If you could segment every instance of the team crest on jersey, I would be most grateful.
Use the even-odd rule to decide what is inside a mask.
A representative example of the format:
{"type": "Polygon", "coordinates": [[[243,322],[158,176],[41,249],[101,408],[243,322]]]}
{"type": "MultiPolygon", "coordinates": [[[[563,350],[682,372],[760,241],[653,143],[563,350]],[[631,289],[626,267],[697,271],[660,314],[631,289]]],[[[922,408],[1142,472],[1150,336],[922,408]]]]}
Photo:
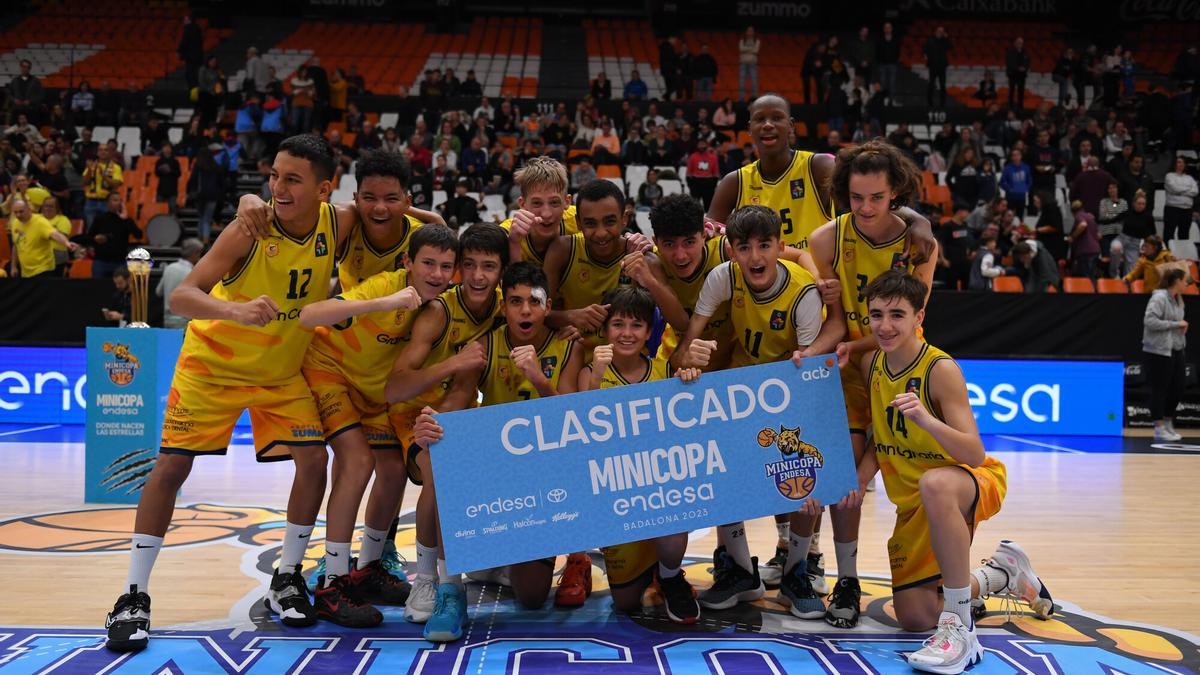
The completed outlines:
{"type": "Polygon", "coordinates": [[[744,298],[740,295],[736,295],[733,300],[733,305],[737,308],[741,309],[744,305],[744,298]]]}
{"type": "Polygon", "coordinates": [[[803,500],[815,490],[818,477],[817,472],[824,464],[823,456],[817,447],[802,440],[800,427],[790,428],[780,425],[778,433],[770,427],[759,430],[756,440],[761,447],[768,448],[774,445],[781,457],[765,464],[765,475],[771,479],[782,496],[795,501],[803,500]]]}
{"type": "Polygon", "coordinates": [[[750,201],[752,205],[759,205],[760,203],[760,198],[758,195],[755,195],[751,196],[750,201]]]}
{"type": "Polygon", "coordinates": [[[394,321],[397,325],[403,323],[405,316],[407,312],[403,309],[396,310],[394,321]]]}
{"type": "Polygon", "coordinates": [[[279,252],[279,247],[277,242],[272,241],[267,243],[265,250],[267,257],[275,257],[279,252]]]}
{"type": "Polygon", "coordinates": [[[803,178],[790,181],[790,190],[792,199],[802,199],[805,195],[805,182],[803,178]]]}
{"type": "Polygon", "coordinates": [[[855,257],[855,249],[852,247],[847,247],[843,249],[843,258],[846,263],[850,263],[854,261],[855,257]]]}
{"type": "Polygon", "coordinates": [[[905,392],[920,395],[921,391],[921,379],[918,377],[913,377],[908,380],[905,386],[905,392]]]}
{"type": "Polygon", "coordinates": [[[907,257],[905,253],[901,252],[897,252],[893,254],[890,266],[891,269],[905,269],[907,266],[907,257]]]}
{"type": "Polygon", "coordinates": [[[315,256],[320,257],[328,255],[328,248],[326,240],[325,233],[319,232],[316,237],[315,244],[315,256]]]}
{"type": "Polygon", "coordinates": [[[112,360],[104,361],[104,367],[111,382],[119,386],[126,386],[133,381],[140,366],[140,359],[131,353],[127,344],[104,342],[101,349],[104,353],[112,355],[112,360]]]}
{"type": "Polygon", "coordinates": [[[783,330],[786,324],[786,312],[782,310],[773,310],[770,320],[770,326],[772,330],[783,330]]]}
{"type": "Polygon", "coordinates": [[[449,332],[449,341],[453,344],[457,342],[460,334],[460,330],[458,326],[453,326],[449,332]]]}
{"type": "Polygon", "coordinates": [[[581,267],[578,273],[579,280],[583,282],[587,282],[590,277],[590,271],[585,267],[581,267]]]}
{"type": "Polygon", "coordinates": [[[543,375],[548,379],[553,377],[554,370],[557,364],[557,356],[549,356],[547,357],[543,357],[540,361],[543,375]]]}

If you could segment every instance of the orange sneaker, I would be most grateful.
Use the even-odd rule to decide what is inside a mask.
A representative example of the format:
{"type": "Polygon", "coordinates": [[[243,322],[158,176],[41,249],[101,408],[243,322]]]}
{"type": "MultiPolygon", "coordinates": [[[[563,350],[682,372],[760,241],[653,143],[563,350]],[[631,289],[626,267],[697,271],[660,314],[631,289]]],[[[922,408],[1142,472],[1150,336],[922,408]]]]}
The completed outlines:
{"type": "Polygon", "coordinates": [[[578,607],[583,605],[592,592],[591,559],[586,553],[579,552],[569,555],[556,592],[555,605],[561,607],[578,607]]]}

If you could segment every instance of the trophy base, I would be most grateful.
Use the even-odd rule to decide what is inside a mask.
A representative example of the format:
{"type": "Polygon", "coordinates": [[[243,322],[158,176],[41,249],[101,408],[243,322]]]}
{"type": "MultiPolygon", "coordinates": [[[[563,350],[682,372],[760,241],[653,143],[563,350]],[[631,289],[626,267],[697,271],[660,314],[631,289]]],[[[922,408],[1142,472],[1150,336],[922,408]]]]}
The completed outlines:
{"type": "Polygon", "coordinates": [[[150,328],[150,324],[143,322],[131,322],[125,327],[132,328],[150,328]]]}

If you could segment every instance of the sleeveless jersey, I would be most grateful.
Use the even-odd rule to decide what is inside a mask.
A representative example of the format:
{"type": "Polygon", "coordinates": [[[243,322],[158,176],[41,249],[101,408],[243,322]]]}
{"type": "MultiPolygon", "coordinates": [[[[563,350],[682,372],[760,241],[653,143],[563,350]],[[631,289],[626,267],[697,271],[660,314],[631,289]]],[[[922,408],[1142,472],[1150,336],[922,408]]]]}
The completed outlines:
{"type": "MultiPolygon", "coordinates": [[[[485,336],[487,364],[480,376],[479,388],[483,395],[482,406],[494,405],[538,398],[538,392],[512,360],[511,355],[512,347],[508,337],[507,326],[500,326],[485,336]]],[[[574,348],[574,342],[556,339],[553,331],[549,331],[545,340],[536,351],[543,373],[556,389],[560,375],[574,348]]]]}
{"type": "Polygon", "coordinates": [[[782,223],[781,239],[784,243],[797,248],[808,248],[808,238],[815,229],[833,219],[835,211],[832,203],[826,203],[812,174],[811,166],[814,153],[794,149],[792,159],[786,171],[777,180],[771,181],[764,179],[760,171],[760,162],[756,161],[738,169],[738,193],[736,207],[759,205],[770,207],[778,212],[782,223]]]}
{"type": "Polygon", "coordinates": [[[338,267],[339,282],[343,291],[348,291],[366,279],[382,272],[388,272],[401,269],[404,264],[404,258],[408,251],[413,232],[424,224],[420,221],[406,214],[403,235],[397,244],[386,250],[380,250],[371,244],[365,233],[365,227],[361,225],[350,233],[345,255],[338,267]]]}
{"type": "Polygon", "coordinates": [[[810,273],[798,264],[780,259],[778,263],[784,280],[779,290],[770,297],[758,299],[746,285],[737,262],[730,262],[731,298],[729,304],[735,344],[731,363],[732,367],[775,362],[790,358],[797,347],[795,316],[802,298],[809,292],[817,292],[815,282],[810,273]]]}
{"type": "Polygon", "coordinates": [[[892,268],[905,268],[911,273],[914,269],[907,262],[906,230],[890,241],[878,243],[873,242],[860,233],[851,214],[844,214],[836,218],[833,268],[841,283],[841,298],[850,340],[857,339],[870,334],[866,299],[864,293],[866,286],[879,275],[892,268]]]}
{"type": "Polygon", "coordinates": [[[570,251],[559,280],[558,294],[563,304],[556,309],[578,309],[599,303],[607,291],[618,287],[634,285],[632,280],[622,273],[621,261],[629,245],[623,240],[624,252],[609,263],[594,261],[588,254],[582,232],[572,235],[570,242],[570,251]]]}
{"type": "MultiPolygon", "coordinates": [[[[674,293],[690,317],[693,313],[706,277],[717,266],[728,261],[724,246],[726,239],[723,235],[706,240],[700,264],[692,276],[686,279],[675,276],[672,267],[664,263],[662,267],[666,278],[667,284],[674,293]]],[[[728,306],[721,306],[710,319],[703,338],[710,339],[709,335],[714,335],[728,320],[728,306]]]]}
{"type": "MultiPolygon", "coordinates": [[[[472,314],[466,303],[461,286],[456,286],[444,292],[429,304],[441,306],[447,318],[443,331],[434,341],[421,368],[426,368],[452,357],[467,345],[479,339],[504,324],[501,289],[496,288],[492,304],[478,316],[472,314]]],[[[448,378],[414,399],[393,404],[391,408],[392,412],[421,409],[426,405],[437,408],[452,383],[452,378],[448,378]]]]}
{"type": "Polygon", "coordinates": [[[271,297],[280,308],[276,319],[264,327],[243,325],[231,320],[193,320],[189,322],[177,367],[207,382],[237,386],[278,386],[299,374],[300,367],[314,332],[303,328],[297,319],[304,305],[326,298],[336,259],[338,225],[333,205],[321,204],[316,225],[307,235],[297,239],[286,233],[277,222],[273,224],[273,232],[267,239],[255,242],[240,268],[231,272],[212,288],[209,294],[220,301],[245,302],[264,294],[271,297]]]}
{"type": "MultiPolygon", "coordinates": [[[[600,389],[607,389],[632,384],[637,384],[668,379],[671,375],[671,368],[666,359],[652,358],[643,354],[642,359],[648,366],[644,376],[635,382],[628,380],[618,372],[616,368],[611,365],[607,368],[602,378],[600,389]]],[[[590,369],[594,366],[590,363],[587,367],[590,369]]]]}
{"type": "MultiPolygon", "coordinates": [[[[578,234],[580,230],[577,221],[575,205],[571,205],[564,210],[558,234],[560,236],[578,234]]],[[[549,246],[544,250],[538,251],[534,249],[531,238],[527,236],[521,243],[522,261],[531,262],[540,266],[544,265],[545,259],[549,246]]],[[[507,231],[511,230],[511,218],[502,221],[500,226],[507,231]]]]}
{"type": "MultiPolygon", "coordinates": [[[[924,472],[938,467],[960,465],[939,444],[930,433],[915,424],[906,421],[904,415],[889,404],[899,395],[908,392],[918,393],[925,408],[941,420],[941,413],[934,407],[929,389],[930,374],[934,365],[943,360],[954,361],[945,352],[924,342],[916,360],[895,374],[887,366],[884,351],[877,350],[872,360],[866,388],[870,391],[875,450],[889,499],[896,505],[898,512],[906,512],[920,505],[919,479],[924,472]]],[[[987,456],[982,467],[1001,465],[1000,461],[987,456]]]]}
{"type": "MultiPolygon", "coordinates": [[[[370,402],[382,404],[384,400],[384,387],[397,355],[410,338],[412,326],[419,311],[392,310],[372,312],[352,317],[338,324],[318,327],[304,360],[304,367],[340,373],[370,402]]],[[[380,298],[397,292],[408,286],[408,270],[402,269],[377,274],[336,297],[346,300],[366,300],[380,298]]]]}

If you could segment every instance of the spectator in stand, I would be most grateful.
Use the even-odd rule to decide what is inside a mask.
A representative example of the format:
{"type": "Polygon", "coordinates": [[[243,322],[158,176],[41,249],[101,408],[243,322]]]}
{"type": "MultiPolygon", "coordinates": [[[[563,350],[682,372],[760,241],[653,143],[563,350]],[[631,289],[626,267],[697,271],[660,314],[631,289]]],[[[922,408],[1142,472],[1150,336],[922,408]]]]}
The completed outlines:
{"type": "Polygon", "coordinates": [[[597,179],[597,175],[588,157],[585,155],[579,157],[579,164],[571,171],[571,186],[576,190],[586,183],[597,179]]]}
{"type": "Polygon", "coordinates": [[[690,100],[694,98],[695,76],[693,70],[693,62],[694,58],[685,40],[680,39],[676,44],[678,64],[677,78],[681,88],[681,94],[677,97],[681,100],[690,100]]]}
{"type": "Polygon", "coordinates": [[[1057,102],[1059,106],[1065,107],[1069,104],[1072,79],[1078,71],[1078,60],[1073,49],[1068,46],[1058,60],[1052,74],[1052,80],[1058,84],[1058,98],[1057,102]]]}
{"type": "Polygon", "coordinates": [[[592,97],[597,100],[610,100],[612,97],[612,83],[607,77],[605,71],[600,71],[595,79],[591,81],[589,92],[592,97]]]}
{"type": "Polygon", "coordinates": [[[706,211],[711,203],[718,181],[721,176],[718,159],[716,155],[711,149],[707,141],[701,139],[696,142],[696,149],[687,158],[687,180],[690,193],[695,197],[700,200],[706,211]]]}
{"type": "Polygon", "coordinates": [[[41,134],[38,128],[30,122],[27,113],[19,113],[17,117],[17,123],[4,130],[4,135],[12,141],[18,154],[27,152],[27,146],[31,144],[43,144],[47,141],[41,134]]]}
{"type": "MultiPolygon", "coordinates": [[[[74,226],[61,209],[59,199],[52,195],[43,201],[40,213],[56,232],[60,233],[65,239],[69,239],[73,234],[74,226]]],[[[55,267],[53,276],[58,277],[65,276],[72,253],[79,251],[80,247],[72,242],[65,242],[53,237],[51,243],[54,255],[55,267]]]]}
{"type": "Polygon", "coordinates": [[[1112,175],[1120,182],[1123,182],[1128,171],[1130,162],[1134,154],[1134,145],[1131,141],[1123,145],[1120,154],[1113,156],[1109,158],[1105,168],[1112,175]]]}
{"type": "Polygon", "coordinates": [[[596,164],[619,164],[621,154],[621,142],[614,130],[610,120],[606,117],[601,124],[600,133],[594,137],[591,147],[592,158],[596,164]]]}
{"type": "Polygon", "coordinates": [[[679,39],[674,36],[669,36],[658,44],[660,73],[664,83],[663,100],[670,100],[673,93],[681,92],[680,85],[678,81],[677,72],[679,65],[676,45],[679,39]]]}
{"type": "Polygon", "coordinates": [[[436,154],[434,158],[434,167],[431,173],[433,191],[443,191],[454,184],[457,178],[456,172],[450,166],[445,155],[436,154]]]}
{"type": "Polygon", "coordinates": [[[1027,240],[1017,243],[1012,250],[1016,273],[1022,280],[1025,293],[1042,293],[1052,286],[1056,289],[1060,286],[1060,278],[1057,264],[1053,258],[1037,240],[1027,240]]]}
{"type": "Polygon", "coordinates": [[[12,79],[7,87],[8,101],[10,117],[7,118],[10,123],[15,116],[24,114],[33,119],[38,119],[43,102],[44,92],[40,79],[32,74],[32,61],[23,58],[19,63],[19,74],[12,79]]]}
{"type": "Polygon", "coordinates": [[[216,55],[210,55],[198,72],[198,88],[197,111],[205,124],[215,124],[218,120],[218,115],[225,90],[225,76],[220,67],[216,55]]]}
{"type": "Polygon", "coordinates": [[[70,201],[70,182],[65,173],[62,155],[55,153],[49,155],[40,169],[35,175],[38,185],[49,194],[46,198],[53,197],[68,205],[70,201]]]}
{"type": "Polygon", "coordinates": [[[162,145],[160,153],[155,165],[155,174],[157,178],[156,201],[160,203],[166,203],[172,216],[176,214],[178,206],[178,186],[179,180],[182,175],[182,171],[179,161],[174,155],[173,147],[169,141],[162,145]]]}
{"type": "Polygon", "coordinates": [[[570,127],[564,115],[558,113],[546,127],[543,133],[544,149],[547,154],[557,154],[565,158],[568,151],[568,147],[572,139],[570,132],[570,127]]]}
{"type": "Polygon", "coordinates": [[[459,87],[459,95],[466,98],[473,99],[478,98],[482,96],[482,87],[476,78],[475,70],[469,69],[465,78],[459,87]]]}
{"type": "Polygon", "coordinates": [[[966,222],[970,211],[964,206],[954,208],[953,216],[941,223],[937,232],[939,255],[938,266],[935,272],[935,279],[942,281],[945,288],[952,290],[965,289],[969,287],[972,267],[971,262],[976,245],[974,235],[966,222]]]}
{"type": "Polygon", "coordinates": [[[356,135],[354,143],[352,147],[356,156],[368,151],[376,149],[382,146],[382,141],[379,136],[375,124],[369,120],[364,120],[361,131],[356,135]]]}
{"type": "Polygon", "coordinates": [[[1177,156],[1174,161],[1174,170],[1166,175],[1164,182],[1165,186],[1166,199],[1163,217],[1164,223],[1164,241],[1169,243],[1174,238],[1189,240],[1195,201],[1199,191],[1196,179],[1186,173],[1186,160],[1181,156],[1177,156]]]}
{"type": "Polygon", "coordinates": [[[454,72],[453,68],[447,68],[443,77],[443,81],[447,98],[455,98],[461,95],[460,92],[461,82],[454,72]]]}
{"type": "Polygon", "coordinates": [[[186,188],[188,201],[199,214],[197,233],[207,248],[211,240],[211,229],[214,215],[224,195],[225,187],[225,171],[219,167],[211,150],[204,150],[196,156],[186,188]]]}
{"type": "Polygon", "coordinates": [[[842,146],[842,140],[841,133],[832,127],[827,136],[819,142],[816,148],[816,152],[823,154],[827,154],[836,155],[840,150],[842,146]]]}
{"type": "Polygon", "coordinates": [[[1122,54],[1119,66],[1119,71],[1120,79],[1123,85],[1123,95],[1127,98],[1134,98],[1136,95],[1136,90],[1134,77],[1135,67],[1135,62],[1129,49],[1125,49],[1122,54]]]}
{"type": "Polygon", "coordinates": [[[1007,50],[1005,59],[1008,84],[1008,106],[1023,109],[1024,105],[1026,80],[1030,65],[1029,53],[1024,49],[1024,38],[1019,36],[1014,39],[1012,47],[1007,50]]]}
{"type": "Polygon", "coordinates": [[[935,86],[939,96],[939,109],[945,109],[946,89],[946,76],[949,64],[948,55],[952,47],[948,34],[943,26],[937,26],[934,35],[925,43],[924,52],[929,78],[927,90],[927,104],[931,109],[933,105],[935,86]]]}
{"type": "Polygon", "coordinates": [[[591,117],[587,114],[580,118],[580,123],[572,140],[572,147],[579,149],[590,149],[600,131],[593,126],[591,117]]]}
{"type": "Polygon", "coordinates": [[[1123,185],[1122,194],[1132,205],[1135,196],[1140,192],[1146,197],[1148,210],[1153,214],[1154,208],[1155,182],[1145,170],[1145,160],[1143,155],[1135,153],[1131,157],[1126,171],[1121,181],[1123,185]]]}
{"type": "Polygon", "coordinates": [[[330,113],[329,120],[334,121],[341,121],[345,114],[347,107],[349,84],[345,77],[345,72],[340,68],[335,68],[329,79],[329,103],[330,113]]]}
{"type": "Polygon", "coordinates": [[[1112,176],[1100,168],[1099,158],[1093,155],[1087,158],[1086,168],[1071,181],[1069,194],[1072,200],[1079,200],[1083,205],[1083,209],[1091,214],[1099,214],[1101,201],[1107,193],[1109,185],[1114,182],[1112,176]]]}
{"type": "Polygon", "coordinates": [[[1062,212],[1053,191],[1036,191],[1033,195],[1033,204],[1038,212],[1038,219],[1035,227],[1036,237],[1040,244],[1044,246],[1056,262],[1067,260],[1067,247],[1062,212]]]}
{"type": "Polygon", "coordinates": [[[654,129],[654,135],[652,139],[646,143],[650,156],[650,164],[655,165],[668,165],[672,163],[672,158],[674,154],[672,142],[668,139],[666,126],[659,126],[654,129]]]}
{"type": "Polygon", "coordinates": [[[195,21],[194,17],[189,13],[184,15],[182,34],[176,51],[185,65],[185,75],[188,88],[192,89],[198,87],[198,73],[203,61],[203,35],[201,27],[195,21]]]}
{"type": "Polygon", "coordinates": [[[123,327],[131,321],[132,304],[131,299],[130,274],[126,266],[123,264],[112,271],[111,277],[114,287],[114,291],[108,306],[100,309],[105,321],[109,322],[115,327],[123,327]]]}
{"type": "Polygon", "coordinates": [[[1029,155],[1032,166],[1032,187],[1034,191],[1051,192],[1056,188],[1056,178],[1061,162],[1061,155],[1058,148],[1051,144],[1049,131],[1043,129],[1037,133],[1036,141],[1029,155]]]}
{"type": "Polygon", "coordinates": [[[818,39],[807,52],[801,69],[804,99],[805,104],[812,102],[824,102],[826,98],[824,73],[828,67],[827,60],[827,44],[818,39]],[[815,92],[815,98],[810,100],[810,92],[815,92]],[[810,89],[810,80],[812,84],[810,89]]]}
{"type": "Polygon", "coordinates": [[[242,107],[238,111],[235,119],[234,130],[239,142],[246,153],[248,159],[256,161],[264,151],[263,142],[259,132],[259,126],[262,113],[257,96],[251,95],[246,100],[242,107]]]}
{"type": "Polygon", "coordinates": [[[991,157],[985,157],[982,162],[976,180],[978,191],[977,200],[985,204],[990,203],[997,197],[997,177],[994,162],[991,157]]]}
{"type": "Polygon", "coordinates": [[[713,89],[718,76],[718,66],[714,58],[709,52],[708,44],[701,43],[700,52],[692,61],[691,71],[696,83],[696,99],[704,101],[713,101],[713,89]]]}
{"type": "Polygon", "coordinates": [[[628,100],[641,100],[648,97],[648,88],[645,82],[641,79],[638,71],[635,69],[631,71],[631,75],[624,88],[623,97],[628,100]]]}
{"type": "Polygon", "coordinates": [[[899,93],[896,86],[896,75],[898,70],[900,58],[900,38],[894,34],[892,22],[885,22],[882,27],[882,33],[876,45],[876,57],[878,62],[879,80],[884,90],[894,106],[899,106],[899,93]]]}
{"type": "Polygon", "coordinates": [[[260,55],[256,47],[252,46],[247,49],[246,55],[245,74],[243,82],[243,89],[246,94],[251,95],[259,93],[264,93],[270,80],[269,65],[260,55]]]}
{"type": "Polygon", "coordinates": [[[477,176],[482,176],[487,167],[488,159],[487,152],[483,149],[483,145],[481,139],[477,137],[472,137],[469,147],[460,154],[458,167],[463,174],[473,173],[477,176]]]}
{"type": "MultiPolygon", "coordinates": [[[[1119,239],[1124,253],[1126,269],[1132,269],[1137,262],[1141,242],[1148,237],[1155,236],[1156,227],[1152,213],[1149,209],[1146,195],[1140,191],[1132,199],[1132,206],[1125,214],[1119,239]]],[[[1156,238],[1161,249],[1161,239],[1156,238]]]]}
{"type": "Polygon", "coordinates": [[[1151,416],[1154,420],[1154,439],[1158,441],[1177,442],[1183,438],[1172,425],[1186,382],[1186,335],[1189,325],[1185,318],[1185,308],[1182,296],[1187,286],[1193,283],[1183,268],[1173,268],[1166,272],[1149,300],[1144,315],[1143,348],[1147,377],[1151,391],[1151,416]]]}
{"type": "Polygon", "coordinates": [[[860,27],[855,38],[848,42],[845,49],[846,59],[856,76],[861,76],[865,82],[871,81],[871,73],[875,59],[875,53],[876,47],[875,42],[870,33],[869,27],[864,25],[860,27]]]}
{"type": "Polygon", "coordinates": [[[974,209],[979,199],[980,190],[978,176],[980,164],[974,147],[968,146],[959,151],[950,166],[945,181],[949,185],[955,206],[960,206],[969,210],[974,209]]]}
{"type": "Polygon", "coordinates": [[[737,113],[732,99],[726,98],[718,108],[714,112],[712,118],[713,127],[717,130],[722,131],[731,131],[735,129],[737,125],[737,113]]]}
{"type": "Polygon", "coordinates": [[[429,171],[432,165],[433,157],[432,151],[424,145],[422,137],[418,134],[414,133],[410,138],[409,144],[406,149],[411,164],[413,168],[419,167],[423,168],[425,172],[429,171]]]}
{"type": "Polygon", "coordinates": [[[490,100],[486,96],[482,96],[479,106],[472,112],[472,118],[478,119],[481,115],[485,117],[489,125],[494,120],[496,111],[494,107],[490,104],[490,100]]]}
{"type": "Polygon", "coordinates": [[[1022,152],[1018,149],[1013,149],[1010,154],[1010,160],[1003,168],[999,185],[1004,192],[1010,206],[1019,218],[1024,218],[1027,200],[1032,187],[1032,174],[1028,165],[1023,162],[1022,152]]]}
{"type": "Polygon", "coordinates": [[[291,128],[294,133],[307,133],[313,129],[313,122],[315,103],[315,85],[309,74],[308,66],[301,66],[290,82],[291,92],[291,128]]]}
{"type": "Polygon", "coordinates": [[[1094,216],[1083,208],[1082,202],[1076,200],[1071,203],[1074,222],[1073,228],[1068,236],[1072,266],[1072,275],[1090,278],[1094,284],[1097,274],[1097,264],[1100,252],[1100,238],[1098,225],[1094,216]]]}
{"type": "MultiPolygon", "coordinates": [[[[1068,161],[1065,176],[1068,184],[1072,183],[1081,172],[1087,169],[1088,164],[1091,159],[1095,159],[1098,168],[1101,160],[1093,151],[1091,140],[1085,138],[1080,141],[1077,148],[1068,161]]],[[[1104,175],[1108,175],[1106,171],[1104,175]]]]}
{"type": "Polygon", "coordinates": [[[4,202],[0,207],[0,211],[7,215],[12,213],[14,201],[23,200],[29,204],[34,212],[38,211],[45,199],[51,196],[46,189],[32,184],[28,175],[19,172],[11,181],[9,193],[4,202]]]}
{"type": "Polygon", "coordinates": [[[480,220],[479,213],[480,202],[475,198],[468,195],[470,184],[465,180],[458,180],[454,186],[454,194],[439,208],[448,226],[454,229],[459,230],[480,220]]]}
{"type": "Polygon", "coordinates": [[[747,26],[739,42],[739,72],[738,97],[747,100],[752,100],[758,96],[758,56],[762,42],[756,37],[753,26],[747,26]]]}
{"type": "Polygon", "coordinates": [[[1140,253],[1130,271],[1123,279],[1129,284],[1139,279],[1143,281],[1144,292],[1151,292],[1159,286],[1163,270],[1162,265],[1176,261],[1175,257],[1166,248],[1161,238],[1153,234],[1147,236],[1134,251],[1140,253]]]}
{"type": "MultiPolygon", "coordinates": [[[[438,149],[433,155],[433,159],[436,164],[439,157],[444,158],[446,167],[458,167],[458,153],[453,149],[450,138],[445,136],[439,136],[438,149]]],[[[437,178],[435,173],[435,183],[437,178]]]]}
{"type": "Polygon", "coordinates": [[[109,278],[116,269],[124,267],[131,239],[140,239],[143,233],[129,216],[125,205],[119,193],[113,192],[106,200],[107,211],[97,215],[87,230],[87,240],[94,250],[92,273],[92,279],[109,278]]]}
{"type": "Polygon", "coordinates": [[[155,290],[155,295],[163,299],[163,324],[165,328],[186,328],[189,319],[171,312],[169,300],[172,293],[189,273],[202,256],[204,252],[204,244],[198,239],[189,237],[181,241],[180,258],[166,266],[163,271],[162,278],[155,290]]]}
{"type": "Polygon", "coordinates": [[[994,76],[989,68],[984,71],[983,77],[973,97],[981,101],[984,105],[988,105],[998,98],[997,88],[994,76]]]}
{"type": "Polygon", "coordinates": [[[996,234],[985,234],[981,240],[979,247],[975,253],[971,265],[971,271],[967,288],[973,291],[992,291],[994,278],[1005,275],[1005,268],[998,264],[999,249],[996,234]]]}
{"type": "Polygon", "coordinates": [[[56,265],[53,243],[56,243],[72,251],[79,248],[39,213],[35,212],[31,205],[23,199],[17,199],[12,202],[12,215],[8,222],[8,228],[13,247],[10,265],[11,276],[15,278],[31,278],[45,276],[53,276],[56,265]]]}
{"type": "Polygon", "coordinates": [[[1128,269],[1121,270],[1124,266],[1124,255],[1122,243],[1118,238],[1122,230],[1125,213],[1128,209],[1128,203],[1119,195],[1119,185],[1113,181],[1106,185],[1106,196],[1100,200],[1097,213],[1097,219],[1101,240],[1101,248],[1102,262],[1107,262],[1108,276],[1113,277],[1120,277],[1127,273],[1128,269]],[[1107,254],[1107,261],[1102,257],[1107,254]]]}
{"type": "Polygon", "coordinates": [[[626,138],[621,147],[621,163],[626,166],[635,165],[644,165],[648,163],[649,155],[647,148],[640,135],[637,128],[631,126],[627,133],[626,138]]]}
{"type": "MultiPolygon", "coordinates": [[[[384,132],[380,147],[386,151],[399,154],[403,154],[404,144],[400,141],[398,133],[395,127],[389,127],[384,132]]],[[[460,157],[460,162],[463,160],[460,157]]]]}
{"type": "Polygon", "coordinates": [[[1107,155],[1114,155],[1120,153],[1127,142],[1132,144],[1133,140],[1127,130],[1125,123],[1117,120],[1114,124],[1111,132],[1104,137],[1104,150],[1107,155]]]}
{"type": "Polygon", "coordinates": [[[93,122],[93,112],[95,105],[95,96],[88,81],[85,80],[80,83],[79,88],[71,98],[70,103],[70,110],[75,122],[83,126],[90,126],[93,122]]]}
{"type": "Polygon", "coordinates": [[[659,203],[663,196],[663,189],[658,180],[658,171],[652,168],[648,170],[645,182],[639,188],[637,198],[637,209],[647,210],[651,209],[659,203]]]}
{"type": "MultiPolygon", "coordinates": [[[[108,200],[110,193],[115,193],[123,183],[123,173],[120,166],[111,159],[109,146],[105,145],[97,147],[97,159],[86,161],[86,168],[83,174],[86,200],[84,212],[85,221],[89,229],[95,217],[109,209],[108,200]]],[[[107,278],[107,272],[100,277],[107,278]]]]}
{"type": "Polygon", "coordinates": [[[285,101],[273,94],[268,94],[266,100],[263,105],[262,118],[260,125],[260,130],[263,143],[263,152],[265,157],[273,157],[286,134],[286,121],[288,117],[288,112],[285,101]]]}

